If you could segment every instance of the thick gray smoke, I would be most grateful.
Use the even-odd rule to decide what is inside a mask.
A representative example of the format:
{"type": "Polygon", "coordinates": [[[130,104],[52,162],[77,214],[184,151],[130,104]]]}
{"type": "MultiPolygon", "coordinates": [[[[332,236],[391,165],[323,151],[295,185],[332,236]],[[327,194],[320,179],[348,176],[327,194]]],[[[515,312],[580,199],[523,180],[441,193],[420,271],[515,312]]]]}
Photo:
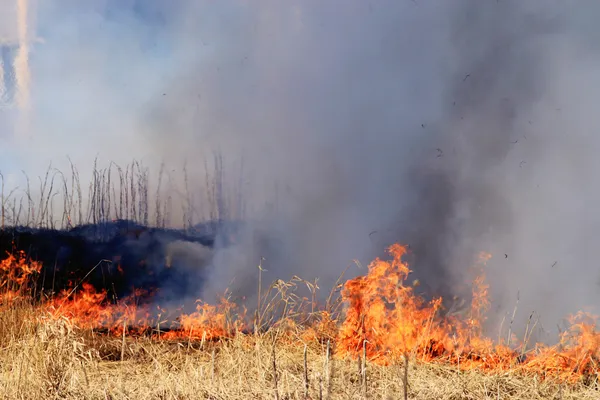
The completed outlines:
{"type": "Polygon", "coordinates": [[[249,221],[237,245],[216,252],[215,271],[201,294],[209,297],[229,286],[250,297],[255,292],[258,260],[265,256],[266,280],[297,275],[309,279],[318,277],[325,292],[353,258],[365,264],[394,241],[411,244],[411,263],[426,295],[463,295],[462,285],[470,279],[469,267],[481,250],[493,253],[486,272],[492,288],[495,323],[520,300],[517,318],[523,321],[535,310],[549,331],[561,317],[599,302],[595,242],[600,234],[600,214],[594,211],[600,197],[600,187],[595,178],[600,141],[593,136],[600,122],[594,107],[600,98],[597,71],[600,64],[596,23],[600,8],[595,2],[528,2],[503,0],[415,1],[176,1],[53,1],[38,4],[34,33],[41,38],[31,55],[33,109],[27,137],[12,137],[8,117],[14,110],[1,115],[0,168],[13,184],[20,184],[20,169],[39,175],[51,160],[60,167],[68,154],[86,177],[96,154],[104,165],[111,160],[122,165],[136,157],[156,171],[161,161],[179,169],[186,159],[192,187],[200,193],[204,187],[204,160],[216,152],[223,155],[226,185],[238,185],[242,170],[242,189],[249,221]]]}

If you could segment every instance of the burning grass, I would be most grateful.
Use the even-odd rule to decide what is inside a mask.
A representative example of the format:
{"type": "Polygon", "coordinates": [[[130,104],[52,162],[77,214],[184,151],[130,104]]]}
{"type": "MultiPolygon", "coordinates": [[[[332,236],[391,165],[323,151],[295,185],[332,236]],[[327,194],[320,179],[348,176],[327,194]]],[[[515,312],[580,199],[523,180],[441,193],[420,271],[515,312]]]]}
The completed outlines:
{"type": "Polygon", "coordinates": [[[482,273],[474,280],[470,312],[464,319],[443,314],[441,298],[428,302],[418,296],[407,282],[411,270],[403,260],[407,248],[395,244],[389,249],[391,260],[376,259],[370,266],[368,274],[346,281],[335,301],[331,295],[326,305],[320,306],[313,299],[301,298],[295,294],[294,285],[300,283],[314,293],[316,285],[296,278],[290,282],[279,281],[260,293],[259,307],[252,317],[226,297],[216,306],[199,302],[195,312],[183,314],[167,323],[162,310],[154,310],[138,299],[147,297],[147,293],[137,292],[129,298],[114,301],[82,282],[73,284],[72,288],[50,297],[36,293],[32,283],[41,266],[16,253],[0,263],[0,283],[2,287],[0,319],[0,388],[7,398],[142,398],[147,399],[224,398],[400,398],[424,399],[471,398],[598,398],[597,363],[600,358],[600,335],[595,331],[592,317],[575,315],[570,330],[564,333],[556,346],[496,343],[484,336],[482,326],[488,304],[486,283],[482,273]]]}

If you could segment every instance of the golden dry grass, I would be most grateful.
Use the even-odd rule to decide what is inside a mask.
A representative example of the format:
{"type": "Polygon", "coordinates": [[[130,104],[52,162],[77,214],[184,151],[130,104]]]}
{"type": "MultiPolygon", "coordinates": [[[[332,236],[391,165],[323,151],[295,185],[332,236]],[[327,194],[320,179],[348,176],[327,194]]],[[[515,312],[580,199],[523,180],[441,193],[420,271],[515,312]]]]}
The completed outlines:
{"type": "MultiPolygon", "coordinates": [[[[66,320],[44,320],[44,316],[30,306],[22,305],[0,311],[0,395],[5,399],[273,399],[303,399],[305,391],[304,344],[300,336],[282,336],[281,331],[258,335],[244,335],[219,343],[175,343],[154,341],[149,338],[114,338],[77,330],[66,320]],[[273,348],[277,373],[277,390],[274,381],[273,348]]],[[[512,372],[491,376],[476,372],[458,372],[455,367],[418,363],[411,359],[408,365],[408,399],[596,399],[600,397],[597,385],[563,386],[534,377],[524,377],[512,372]]],[[[363,399],[365,395],[357,361],[332,357],[327,368],[326,345],[313,341],[306,346],[308,390],[310,399],[363,399]]],[[[404,363],[386,367],[367,363],[366,397],[370,399],[404,399],[404,363]]]]}

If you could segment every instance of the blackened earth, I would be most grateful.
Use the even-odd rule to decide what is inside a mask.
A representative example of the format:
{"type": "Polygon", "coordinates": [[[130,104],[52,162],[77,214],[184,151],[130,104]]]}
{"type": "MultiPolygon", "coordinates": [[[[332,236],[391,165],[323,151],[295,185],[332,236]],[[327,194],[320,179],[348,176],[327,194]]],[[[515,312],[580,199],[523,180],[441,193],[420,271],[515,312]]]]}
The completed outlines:
{"type": "Polygon", "coordinates": [[[10,252],[23,251],[29,259],[42,262],[42,270],[32,283],[35,292],[50,295],[85,282],[93,285],[96,290],[106,290],[110,299],[118,299],[132,294],[134,289],[156,289],[152,299],[164,302],[176,301],[191,293],[197,293],[204,282],[211,264],[212,253],[215,246],[227,246],[241,224],[233,222],[212,222],[198,225],[191,229],[182,230],[146,227],[130,221],[121,220],[112,222],[80,226],[67,230],[34,229],[25,227],[14,227],[0,230],[0,258],[4,259],[10,252]]]}

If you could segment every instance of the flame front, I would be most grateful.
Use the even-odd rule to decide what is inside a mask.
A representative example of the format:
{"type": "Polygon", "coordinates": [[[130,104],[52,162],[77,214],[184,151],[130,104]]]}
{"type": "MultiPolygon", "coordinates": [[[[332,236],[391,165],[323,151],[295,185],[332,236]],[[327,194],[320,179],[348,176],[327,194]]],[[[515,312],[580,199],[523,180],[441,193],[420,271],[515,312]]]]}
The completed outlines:
{"type": "Polygon", "coordinates": [[[42,267],[41,263],[28,260],[24,252],[20,251],[13,254],[8,253],[6,258],[0,262],[0,304],[11,304],[18,299],[27,297],[32,295],[31,290],[31,284],[36,275],[41,271],[42,267]]]}
{"type": "Polygon", "coordinates": [[[345,319],[340,328],[338,346],[345,351],[352,353],[361,351],[364,342],[366,341],[367,357],[385,362],[398,355],[403,355],[413,349],[428,345],[420,342],[426,337],[422,334],[428,329],[427,337],[434,338],[443,336],[443,328],[433,323],[442,302],[439,298],[427,304],[420,298],[414,295],[412,287],[404,285],[411,271],[401,257],[406,253],[406,247],[395,245],[389,248],[393,258],[390,262],[377,259],[369,266],[369,273],[346,282],[341,295],[348,305],[345,319]]]}
{"type": "MultiPolygon", "coordinates": [[[[411,271],[403,258],[407,251],[406,247],[397,244],[389,247],[390,261],[377,259],[370,264],[368,274],[346,282],[341,295],[349,308],[339,330],[338,347],[343,354],[358,356],[365,350],[368,359],[381,364],[389,364],[401,357],[414,357],[423,362],[450,363],[464,370],[475,369],[496,373],[510,371],[519,371],[557,378],[563,381],[575,382],[583,378],[598,375],[597,365],[600,358],[600,335],[595,329],[595,318],[582,313],[571,318],[571,328],[563,333],[558,344],[554,346],[537,344],[527,353],[522,343],[511,349],[502,343],[496,343],[483,335],[482,325],[489,305],[488,294],[489,287],[482,272],[474,279],[470,314],[463,319],[441,315],[442,299],[438,298],[428,302],[414,293],[414,288],[406,284],[411,271]]],[[[490,254],[481,254],[481,262],[485,263],[490,258],[490,254]]]]}
{"type": "MultiPolygon", "coordinates": [[[[375,259],[369,266],[368,273],[345,282],[341,292],[341,300],[345,307],[342,313],[333,313],[328,310],[317,310],[315,304],[311,304],[308,320],[313,321],[310,326],[287,317],[287,325],[278,320],[278,325],[304,329],[301,335],[290,335],[287,340],[333,340],[337,357],[356,357],[365,352],[369,361],[384,365],[396,363],[404,356],[423,362],[451,364],[462,370],[476,369],[493,373],[512,371],[536,374],[569,382],[598,377],[597,365],[600,360],[600,336],[595,327],[596,317],[581,313],[574,315],[569,329],[561,334],[555,346],[537,344],[529,348],[511,339],[513,347],[493,341],[484,335],[483,328],[486,311],[489,307],[488,287],[482,267],[472,284],[472,300],[468,312],[462,317],[443,314],[442,297],[427,301],[414,292],[414,285],[407,284],[411,270],[403,258],[407,252],[406,246],[395,244],[388,249],[390,260],[375,259]]],[[[153,291],[136,289],[130,297],[114,301],[103,291],[97,291],[85,281],[44,300],[36,294],[34,282],[42,267],[39,263],[27,259],[24,253],[18,252],[0,261],[0,311],[14,304],[17,299],[31,298],[41,309],[45,318],[66,318],[81,329],[103,329],[115,335],[153,333],[153,337],[163,340],[212,340],[230,337],[247,329],[246,310],[224,298],[215,306],[198,300],[195,313],[180,315],[168,326],[163,321],[167,312],[159,308],[157,312],[138,302],[140,298],[149,299],[153,291]]],[[[490,259],[490,254],[482,254],[480,260],[482,266],[490,259]]]]}

